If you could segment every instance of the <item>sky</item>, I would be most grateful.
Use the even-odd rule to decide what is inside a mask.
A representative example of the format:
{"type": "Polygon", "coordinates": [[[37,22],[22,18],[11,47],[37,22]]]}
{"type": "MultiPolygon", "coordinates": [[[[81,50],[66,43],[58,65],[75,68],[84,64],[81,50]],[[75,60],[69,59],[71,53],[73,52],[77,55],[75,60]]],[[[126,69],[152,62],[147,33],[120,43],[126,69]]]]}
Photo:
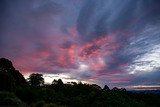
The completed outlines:
{"type": "Polygon", "coordinates": [[[110,87],[122,87],[136,89],[143,88],[152,89],[160,89],[160,0],[0,0],[0,57],[2,57],[10,59],[17,70],[18,69],[25,77],[32,73],[40,73],[44,74],[45,81],[50,83],[54,79],[60,78],[65,81],[83,81],[89,83],[95,83],[102,86],[106,84],[110,87]]]}

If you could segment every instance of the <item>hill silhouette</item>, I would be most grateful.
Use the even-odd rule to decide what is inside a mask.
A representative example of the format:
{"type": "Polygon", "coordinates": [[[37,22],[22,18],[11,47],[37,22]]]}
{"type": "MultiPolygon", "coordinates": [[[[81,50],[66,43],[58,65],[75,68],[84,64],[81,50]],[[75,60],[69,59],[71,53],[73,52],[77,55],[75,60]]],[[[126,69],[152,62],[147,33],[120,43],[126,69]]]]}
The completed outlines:
{"type": "Polygon", "coordinates": [[[81,82],[78,83],[74,82],[66,83],[66,84],[60,79],[56,80],[54,79],[52,83],[48,85],[44,84],[44,81],[43,74],[34,73],[30,75],[28,79],[26,80],[20,72],[14,68],[12,62],[7,59],[3,58],[0,58],[0,106],[3,107],[159,107],[160,103],[160,95],[154,94],[140,93],[130,92],[123,88],[121,89],[115,87],[111,90],[106,84],[103,89],[99,86],[96,84],[84,84],[81,82]]]}

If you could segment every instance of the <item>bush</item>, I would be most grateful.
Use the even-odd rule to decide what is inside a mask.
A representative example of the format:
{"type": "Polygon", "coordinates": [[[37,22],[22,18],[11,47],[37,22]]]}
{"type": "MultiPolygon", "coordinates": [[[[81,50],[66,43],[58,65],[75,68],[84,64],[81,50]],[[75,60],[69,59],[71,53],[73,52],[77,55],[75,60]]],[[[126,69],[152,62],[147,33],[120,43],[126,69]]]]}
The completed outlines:
{"type": "Polygon", "coordinates": [[[23,107],[21,106],[25,107],[25,104],[18,98],[12,93],[8,92],[0,92],[0,106],[4,106],[5,107],[10,106],[14,107],[12,106],[19,107],[23,107]]]}

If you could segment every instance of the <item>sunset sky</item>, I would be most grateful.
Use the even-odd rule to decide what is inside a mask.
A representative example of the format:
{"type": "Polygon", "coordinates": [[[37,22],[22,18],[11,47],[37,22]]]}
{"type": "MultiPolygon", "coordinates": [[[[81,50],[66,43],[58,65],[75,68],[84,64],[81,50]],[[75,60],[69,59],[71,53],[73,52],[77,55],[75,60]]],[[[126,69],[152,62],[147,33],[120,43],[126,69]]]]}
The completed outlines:
{"type": "Polygon", "coordinates": [[[65,81],[83,81],[89,83],[95,83],[102,86],[106,84],[111,87],[118,86],[116,87],[135,88],[160,88],[160,0],[0,0],[0,57],[8,58],[12,61],[14,66],[26,77],[31,73],[43,73],[46,82],[50,82],[54,79],[60,78],[65,81]]]}

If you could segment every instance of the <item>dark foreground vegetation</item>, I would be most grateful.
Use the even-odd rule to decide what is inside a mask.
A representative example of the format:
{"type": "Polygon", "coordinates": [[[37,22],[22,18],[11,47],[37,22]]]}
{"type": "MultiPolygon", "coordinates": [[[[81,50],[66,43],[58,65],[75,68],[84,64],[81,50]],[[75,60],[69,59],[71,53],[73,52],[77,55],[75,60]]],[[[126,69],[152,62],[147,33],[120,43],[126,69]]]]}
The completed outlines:
{"type": "Polygon", "coordinates": [[[53,80],[52,84],[48,85],[45,85],[44,82],[43,75],[41,74],[31,74],[29,78],[26,81],[25,79],[21,73],[13,67],[12,62],[4,58],[1,58],[0,61],[0,107],[160,107],[160,95],[139,93],[129,92],[124,89],[119,89],[115,87],[116,88],[110,89],[106,84],[102,90],[100,86],[99,86],[95,84],[84,84],[80,82],[79,83],[73,82],[65,84],[63,82],[61,79],[55,80],[53,80]]]}

